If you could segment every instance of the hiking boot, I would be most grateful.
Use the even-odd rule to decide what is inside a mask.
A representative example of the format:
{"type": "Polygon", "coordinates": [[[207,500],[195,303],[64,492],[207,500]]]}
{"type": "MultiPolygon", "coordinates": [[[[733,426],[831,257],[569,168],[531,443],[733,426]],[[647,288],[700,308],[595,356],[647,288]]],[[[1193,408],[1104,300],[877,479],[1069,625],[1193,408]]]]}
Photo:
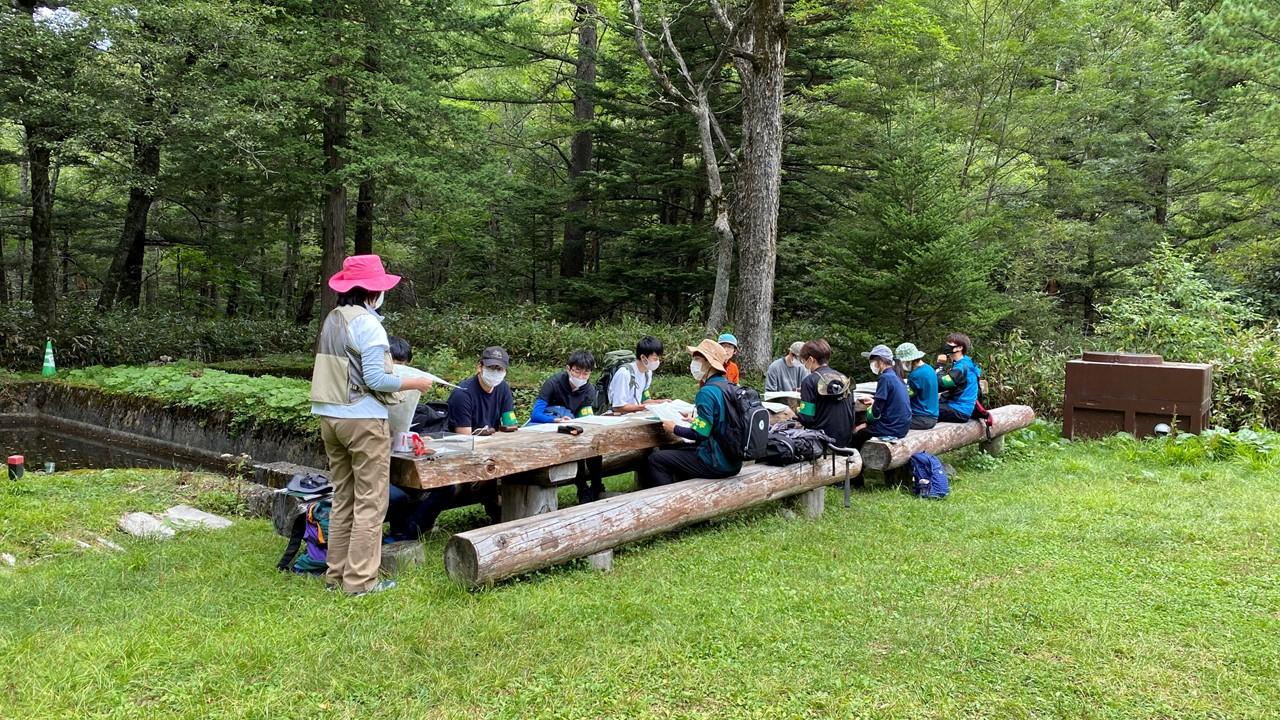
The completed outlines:
{"type": "Polygon", "coordinates": [[[379,593],[385,591],[395,588],[397,584],[394,580],[386,579],[379,582],[365,591],[350,593],[346,593],[350,597],[359,597],[371,594],[379,593]]]}

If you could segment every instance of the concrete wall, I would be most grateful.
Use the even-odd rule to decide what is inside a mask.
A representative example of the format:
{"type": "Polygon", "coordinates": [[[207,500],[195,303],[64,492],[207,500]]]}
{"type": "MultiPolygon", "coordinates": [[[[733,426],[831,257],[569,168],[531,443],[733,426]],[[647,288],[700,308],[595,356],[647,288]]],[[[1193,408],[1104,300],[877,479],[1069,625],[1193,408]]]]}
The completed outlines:
{"type": "Polygon", "coordinates": [[[33,419],[70,432],[92,433],[144,449],[149,446],[161,447],[170,452],[183,448],[190,451],[191,457],[205,459],[223,454],[247,454],[256,462],[284,461],[319,467],[328,465],[319,439],[286,432],[255,429],[240,431],[233,429],[228,413],[212,413],[184,408],[166,407],[163,402],[134,396],[115,395],[94,389],[73,387],[52,383],[7,384],[0,395],[0,412],[16,415],[31,415],[33,419]]]}

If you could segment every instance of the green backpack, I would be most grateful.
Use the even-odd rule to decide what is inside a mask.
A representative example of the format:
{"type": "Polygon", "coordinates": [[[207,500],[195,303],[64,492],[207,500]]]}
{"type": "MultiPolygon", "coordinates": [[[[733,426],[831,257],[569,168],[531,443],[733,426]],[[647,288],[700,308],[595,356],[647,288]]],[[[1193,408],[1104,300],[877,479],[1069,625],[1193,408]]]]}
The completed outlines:
{"type": "MultiPolygon", "coordinates": [[[[630,364],[635,362],[637,358],[633,351],[627,350],[615,350],[605,354],[600,375],[596,384],[596,400],[592,410],[596,414],[602,414],[608,412],[612,409],[612,403],[609,397],[609,388],[616,372],[630,364]]],[[[635,376],[633,371],[621,370],[629,373],[632,379],[632,386],[635,387],[635,376]]]]}

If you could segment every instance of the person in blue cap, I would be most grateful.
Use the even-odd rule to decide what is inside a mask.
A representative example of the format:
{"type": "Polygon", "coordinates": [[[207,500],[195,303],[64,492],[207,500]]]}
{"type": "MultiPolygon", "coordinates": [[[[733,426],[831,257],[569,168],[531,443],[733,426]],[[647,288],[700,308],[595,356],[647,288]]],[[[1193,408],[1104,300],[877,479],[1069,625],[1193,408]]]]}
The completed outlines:
{"type": "Polygon", "coordinates": [[[730,383],[739,384],[740,372],[738,364],[732,360],[738,350],[738,341],[735,335],[729,333],[725,333],[720,335],[717,341],[725,351],[725,377],[730,383]]]}
{"type": "Polygon", "coordinates": [[[868,359],[870,371],[877,376],[877,385],[872,406],[867,409],[864,423],[855,428],[850,446],[859,449],[871,438],[904,438],[909,431],[912,416],[907,388],[902,379],[893,371],[895,363],[894,354],[886,345],[876,345],[871,351],[862,353],[863,357],[868,359]]]}

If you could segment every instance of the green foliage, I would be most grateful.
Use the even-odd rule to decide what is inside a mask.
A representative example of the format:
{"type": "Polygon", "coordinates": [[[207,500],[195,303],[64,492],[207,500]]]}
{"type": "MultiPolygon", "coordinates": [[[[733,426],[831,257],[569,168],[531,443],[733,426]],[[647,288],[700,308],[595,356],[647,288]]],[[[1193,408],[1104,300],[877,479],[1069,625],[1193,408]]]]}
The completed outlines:
{"type": "MultiPolygon", "coordinates": [[[[96,313],[90,305],[65,303],[61,309],[62,321],[52,334],[58,367],[72,367],[97,364],[138,364],[157,361],[164,356],[202,361],[215,361],[306,349],[314,340],[314,328],[282,321],[244,318],[202,318],[175,311],[117,311],[103,315],[96,313]]],[[[39,368],[42,361],[46,338],[29,305],[24,303],[0,306],[0,366],[22,371],[39,368]]]]}
{"type": "Polygon", "coordinates": [[[173,406],[228,413],[234,427],[245,428],[250,426],[280,429],[303,434],[316,434],[319,426],[310,411],[310,382],[297,379],[263,376],[251,377],[213,370],[187,363],[147,367],[118,366],[114,367],[98,366],[68,371],[60,381],[95,387],[113,393],[141,396],[161,400],[173,406]]]}
{"type": "Polygon", "coordinates": [[[1080,344],[1071,345],[1065,338],[1032,341],[1021,330],[1014,330],[1002,338],[978,349],[976,356],[988,381],[988,389],[994,406],[1014,403],[1028,405],[1034,408],[1039,417],[1056,417],[1060,416],[1065,387],[1065,362],[1080,355],[1080,344]]]}

